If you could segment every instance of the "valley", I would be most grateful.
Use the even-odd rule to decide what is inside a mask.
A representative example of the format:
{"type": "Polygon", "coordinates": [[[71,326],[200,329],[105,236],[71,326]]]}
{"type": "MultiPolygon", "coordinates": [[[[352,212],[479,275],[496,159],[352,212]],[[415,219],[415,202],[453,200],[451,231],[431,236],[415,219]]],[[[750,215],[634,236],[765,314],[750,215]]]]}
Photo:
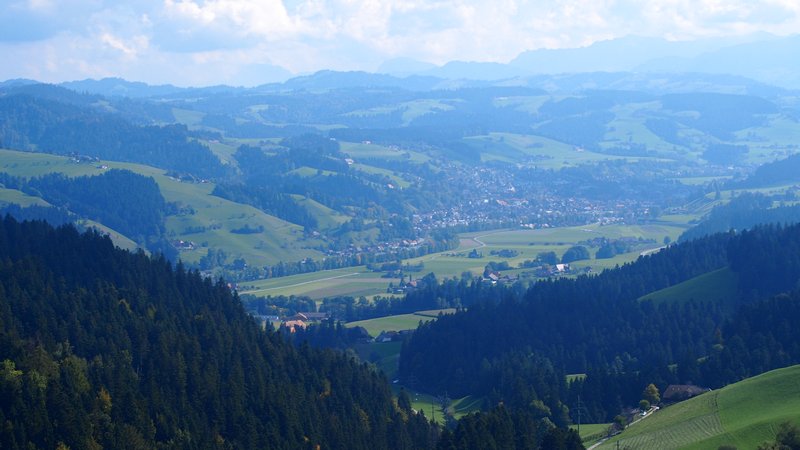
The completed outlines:
{"type": "MultiPolygon", "coordinates": [[[[322,347],[334,351],[303,356],[326,359],[334,354],[359,363],[360,376],[374,376],[380,399],[397,406],[360,420],[375,427],[375,416],[403,418],[392,432],[427,444],[457,439],[493,421],[540,443],[548,436],[579,440],[569,427],[581,420],[584,445],[596,441],[619,416],[633,417],[644,388],[692,381],[725,393],[725,385],[800,361],[788,323],[796,313],[796,222],[800,221],[800,124],[794,91],[735,84],[721,76],[711,91],[696,91],[691,75],[670,75],[670,87],[649,88],[625,78],[608,85],[601,75],[587,75],[592,88],[546,91],[541,80],[406,88],[406,79],[387,77],[376,87],[372,75],[319,73],[303,79],[304,89],[291,89],[292,84],[228,90],[183,90],[128,99],[32,83],[0,87],[0,212],[14,217],[68,224],[108,237],[117,247],[176,266],[206,283],[220,282],[265,335],[301,352],[322,347]],[[326,88],[330,76],[360,81],[348,87],[326,88]],[[764,331],[755,318],[765,316],[773,328],[764,331]]],[[[734,428],[723,409],[700,398],[662,409],[603,445],[646,446],[667,438],[677,448],[722,444],[721,435],[748,447],[771,438],[774,428],[734,428]],[[688,422],[658,426],[660,418],[674,416],[688,422]]],[[[176,434],[163,422],[149,442],[176,434]]],[[[318,401],[336,390],[322,378],[318,401]]],[[[142,305],[142,320],[155,320],[159,312],[142,305]]]]}

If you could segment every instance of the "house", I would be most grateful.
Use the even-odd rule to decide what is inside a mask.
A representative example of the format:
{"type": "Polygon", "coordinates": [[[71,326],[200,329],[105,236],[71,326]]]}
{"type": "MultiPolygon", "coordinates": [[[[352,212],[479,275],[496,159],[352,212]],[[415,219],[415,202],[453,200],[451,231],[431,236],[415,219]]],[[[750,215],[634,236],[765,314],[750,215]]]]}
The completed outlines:
{"type": "Polygon", "coordinates": [[[329,314],[326,312],[299,312],[292,316],[285,319],[287,321],[302,321],[307,323],[312,322],[319,322],[325,320],[329,318],[329,314]]]}
{"type": "Polygon", "coordinates": [[[495,271],[488,271],[485,275],[483,279],[483,283],[488,284],[494,285],[497,284],[497,283],[500,278],[500,273],[495,271]]]}
{"type": "Polygon", "coordinates": [[[348,328],[348,337],[354,341],[362,343],[370,342],[372,338],[368,332],[364,327],[360,326],[355,326],[357,327],[348,328]]]}
{"type": "Polygon", "coordinates": [[[387,342],[391,342],[396,339],[401,335],[396,331],[383,331],[375,338],[375,342],[385,343],[387,342]]]}
{"type": "Polygon", "coordinates": [[[299,312],[298,314],[306,317],[305,321],[317,322],[329,319],[329,313],[325,312],[299,312]]]}
{"type": "Polygon", "coordinates": [[[666,402],[677,402],[685,400],[709,391],[711,390],[694,385],[669,385],[662,395],[662,399],[666,402]]]}
{"type": "Polygon", "coordinates": [[[304,330],[307,328],[307,324],[301,320],[289,320],[283,322],[283,326],[291,333],[295,333],[299,327],[304,330]]]}

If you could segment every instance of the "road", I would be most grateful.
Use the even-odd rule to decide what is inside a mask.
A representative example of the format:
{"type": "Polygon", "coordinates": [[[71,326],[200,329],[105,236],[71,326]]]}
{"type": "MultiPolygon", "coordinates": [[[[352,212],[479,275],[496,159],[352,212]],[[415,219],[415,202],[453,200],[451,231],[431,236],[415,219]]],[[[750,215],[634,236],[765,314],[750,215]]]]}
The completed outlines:
{"type": "MultiPolygon", "coordinates": [[[[658,406],[652,406],[646,413],[645,415],[638,418],[630,423],[626,428],[626,429],[631,426],[651,416],[655,412],[660,409],[658,406]]],[[[593,450],[601,445],[607,441],[611,437],[606,437],[597,442],[591,446],[586,449],[588,450],[593,450]]],[[[623,433],[618,433],[616,436],[623,433]]]]}
{"type": "Polygon", "coordinates": [[[640,256],[647,256],[647,255],[655,253],[668,247],[666,245],[657,248],[645,250],[640,253],[640,256]]]}

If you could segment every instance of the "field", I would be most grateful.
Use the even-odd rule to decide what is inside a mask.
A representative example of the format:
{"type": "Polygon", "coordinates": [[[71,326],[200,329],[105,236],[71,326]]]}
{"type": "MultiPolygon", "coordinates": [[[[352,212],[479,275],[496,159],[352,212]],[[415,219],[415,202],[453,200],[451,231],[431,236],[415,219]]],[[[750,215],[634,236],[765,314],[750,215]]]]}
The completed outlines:
{"type": "MultiPolygon", "coordinates": [[[[442,407],[442,403],[439,396],[430,395],[414,391],[404,387],[403,388],[410,397],[413,409],[417,411],[422,411],[428,419],[432,419],[441,425],[444,421],[445,415],[442,407]]],[[[471,396],[467,396],[459,399],[450,399],[450,403],[447,408],[457,420],[470,413],[480,411],[484,402],[483,398],[471,396]]],[[[393,384],[395,393],[399,393],[400,388],[393,384]]]]}
{"type": "Polygon", "coordinates": [[[49,203],[38,197],[31,196],[18,190],[14,189],[0,188],[0,204],[6,203],[11,204],[17,204],[23,207],[26,207],[34,205],[41,206],[50,206],[49,203]]]}
{"type": "Polygon", "coordinates": [[[397,283],[400,279],[381,278],[379,273],[374,273],[366,270],[364,266],[322,271],[277,278],[248,282],[246,286],[242,286],[242,293],[261,296],[276,295],[302,295],[319,300],[323,298],[340,295],[361,296],[387,295],[386,292],[389,282],[397,283]]]}
{"type": "MultiPolygon", "coordinates": [[[[514,275],[527,271],[517,268],[522,261],[535,259],[539,253],[553,251],[560,258],[567,249],[579,242],[603,236],[611,239],[625,237],[649,239],[650,243],[639,246],[634,251],[607,259],[593,259],[575,262],[571,265],[578,271],[588,268],[595,272],[633,261],[643,252],[660,248],[665,236],[674,241],[688,226],[678,221],[661,221],[646,225],[614,225],[602,226],[595,224],[585,226],[532,230],[499,230],[487,232],[462,234],[460,248],[407,260],[411,264],[423,263],[423,270],[412,275],[415,279],[432,272],[439,278],[459,277],[465,272],[469,272],[474,276],[480,276],[488,262],[507,262],[512,268],[501,273],[514,275]],[[514,250],[519,254],[510,258],[490,254],[494,250],[514,250]],[[468,258],[471,249],[476,249],[483,255],[478,258],[468,258]]],[[[248,283],[243,289],[244,293],[256,295],[304,295],[317,299],[335,295],[366,296],[385,295],[389,282],[397,283],[399,279],[381,278],[380,273],[368,272],[364,266],[305,274],[281,278],[262,280],[248,283]]],[[[597,248],[590,248],[593,255],[597,248]]]]}
{"type": "Polygon", "coordinates": [[[482,161],[496,160],[513,163],[527,160],[526,164],[540,168],[553,169],[558,169],[569,166],[606,160],[627,159],[623,157],[605,155],[575,148],[571,145],[543,137],[537,136],[506,133],[490,133],[489,135],[464,138],[463,141],[480,152],[482,161]]]}
{"type": "Polygon", "coordinates": [[[358,163],[359,159],[368,158],[378,158],[388,160],[407,160],[412,162],[421,163],[428,161],[430,157],[422,153],[404,149],[402,150],[369,143],[360,143],[340,142],[341,151],[351,157],[358,163]]]}
{"type": "MultiPolygon", "coordinates": [[[[606,432],[611,424],[581,424],[580,427],[579,434],[585,445],[589,445],[600,440],[601,439],[606,436],[606,432]]],[[[573,429],[578,430],[578,425],[571,425],[570,428],[573,429]]]]}
{"type": "Polygon", "coordinates": [[[727,299],[732,299],[736,297],[736,276],[728,267],[707,273],[670,287],[642,296],[639,300],[651,300],[655,303],[666,302],[685,302],[693,299],[698,301],[705,300],[710,300],[723,302],[727,299]]]}
{"type": "MultiPolygon", "coordinates": [[[[126,169],[155,179],[166,201],[173,202],[192,210],[191,214],[168,216],[166,223],[169,239],[191,241],[196,244],[194,249],[181,252],[181,259],[194,263],[207,253],[209,248],[224,248],[231,260],[242,256],[252,265],[274,264],[280,261],[295,261],[308,257],[320,257],[319,252],[307,248],[313,246],[314,241],[305,241],[301,227],[264,213],[252,207],[233,202],[211,195],[214,183],[186,183],[166,176],[163,170],[139,164],[105,161],[90,164],[73,162],[66,157],[47,154],[0,150],[0,170],[21,177],[34,177],[56,172],[71,176],[99,175],[105,170],[98,167],[104,165],[111,169],[126,169]],[[231,230],[245,226],[264,228],[264,232],[253,234],[233,234],[231,230]]],[[[4,190],[0,195],[0,201],[25,194],[4,190]]],[[[128,240],[114,241],[122,247],[128,248],[128,240]]],[[[35,201],[31,198],[22,197],[29,204],[35,201]]]]}
{"type": "Polygon", "coordinates": [[[662,409],[647,419],[632,425],[621,434],[601,445],[599,449],[609,449],[620,448],[643,449],[715,449],[722,445],[733,445],[741,449],[755,448],[764,441],[773,439],[778,425],[786,421],[800,422],[800,366],[792,366],[763,374],[726,387],[662,409]]]}
{"type": "Polygon", "coordinates": [[[426,311],[420,311],[410,314],[397,315],[347,323],[346,327],[353,327],[360,326],[365,328],[371,336],[376,337],[383,331],[398,331],[416,329],[420,322],[427,322],[436,319],[439,312],[446,314],[451,314],[455,312],[453,308],[444,310],[426,311]]]}

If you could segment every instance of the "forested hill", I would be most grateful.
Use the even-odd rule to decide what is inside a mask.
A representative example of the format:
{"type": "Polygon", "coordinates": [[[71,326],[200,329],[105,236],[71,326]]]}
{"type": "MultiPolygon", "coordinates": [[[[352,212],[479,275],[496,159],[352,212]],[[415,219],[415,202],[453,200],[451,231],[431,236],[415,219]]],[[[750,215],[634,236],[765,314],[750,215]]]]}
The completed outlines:
{"type": "Polygon", "coordinates": [[[424,417],[394,402],[384,377],[340,353],[288,345],[280,335],[260,330],[224,282],[213,283],[166,261],[116,249],[109,239],[94,232],[79,234],[71,225],[55,229],[42,222],[18,222],[8,216],[0,222],[0,449],[55,448],[62,444],[74,449],[117,448],[143,449],[162,448],[288,449],[311,448],[367,449],[384,448],[432,448],[436,435],[424,417]]]}
{"type": "Polygon", "coordinates": [[[447,392],[453,395],[485,395],[494,400],[524,408],[562,423],[579,394],[592,420],[608,421],[625,406],[635,406],[648,382],[660,385],[694,383],[717,387],[774,368],[800,361],[800,351],[794,343],[800,339],[800,332],[787,331],[785,320],[796,316],[796,312],[782,314],[776,308],[795,311],[800,296],[791,292],[784,303],[761,303],[739,308],[733,318],[727,318],[720,303],[696,301],[654,304],[637,300],[644,294],[724,266],[730,267],[738,279],[737,296],[724,300],[728,309],[796,289],[800,273],[800,225],[786,227],[768,226],[737,234],[720,234],[674,246],[598,276],[538,283],[521,296],[509,290],[502,301],[487,300],[459,313],[422,325],[404,346],[400,362],[400,378],[430,392],[447,392]],[[758,326],[758,346],[749,345],[748,337],[754,333],[753,324],[768,316],[770,326],[758,326]],[[567,385],[564,375],[571,373],[588,374],[584,380],[567,385]],[[773,351],[758,350],[767,341],[773,351]]]}
{"type": "Polygon", "coordinates": [[[150,125],[140,126],[126,119],[121,115],[85,105],[78,105],[59,96],[54,99],[37,97],[12,92],[11,95],[0,96],[0,147],[63,154],[78,154],[109,160],[136,162],[189,173],[208,178],[221,176],[225,170],[219,160],[208,147],[190,139],[190,133],[184,125],[174,124],[163,126],[150,125]]]}

